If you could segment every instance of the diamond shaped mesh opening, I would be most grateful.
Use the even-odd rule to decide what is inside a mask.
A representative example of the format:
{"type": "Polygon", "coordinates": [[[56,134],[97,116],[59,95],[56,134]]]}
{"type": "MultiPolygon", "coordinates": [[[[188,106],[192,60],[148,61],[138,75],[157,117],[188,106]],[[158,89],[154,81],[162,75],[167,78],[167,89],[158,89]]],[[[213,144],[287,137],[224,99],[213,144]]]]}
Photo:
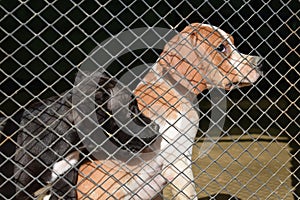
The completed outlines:
{"type": "MultiPolygon", "coordinates": [[[[206,90],[199,94],[195,106],[199,114],[198,132],[193,144],[192,169],[194,176],[193,182],[198,199],[228,199],[232,198],[247,199],[300,199],[300,179],[299,86],[299,14],[300,2],[291,0],[275,1],[183,1],[179,2],[169,1],[43,1],[0,1],[0,33],[1,37],[0,92],[0,199],[19,199],[21,193],[25,199],[34,198],[35,194],[30,188],[44,188],[46,192],[38,191],[43,195],[51,193],[53,198],[71,199],[76,197],[72,191],[90,185],[90,190],[79,190],[77,194],[83,198],[97,192],[96,188],[107,190],[106,185],[113,185],[118,188],[97,199],[118,199],[118,191],[128,189],[118,172],[123,170],[132,172],[141,183],[145,180],[139,176],[138,169],[120,165],[114,168],[96,163],[92,151],[84,152],[81,143],[92,135],[73,140],[68,136],[74,134],[74,124],[60,120],[67,116],[73,104],[68,95],[76,85],[76,76],[82,64],[91,57],[91,52],[103,42],[116,41],[116,56],[109,51],[105,52],[102,62],[109,66],[105,71],[110,80],[118,80],[138,66],[144,65],[152,66],[162,54],[162,47],[154,48],[159,42],[166,44],[170,39],[167,32],[150,35],[158,42],[148,43],[147,34],[140,34],[141,40],[129,40],[142,44],[143,48],[131,51],[130,45],[119,38],[122,33],[143,27],[152,28],[160,27],[167,30],[179,32],[193,22],[210,24],[223,30],[233,36],[235,45],[239,52],[263,57],[264,75],[250,87],[239,88],[225,93],[221,100],[226,98],[226,110],[217,111],[210,91],[206,90]],[[102,170],[107,175],[103,180],[95,179],[93,172],[98,169],[102,170]],[[24,179],[30,179],[27,185],[18,184],[16,180],[20,173],[24,173],[24,179]],[[58,162],[71,167],[62,173],[54,168],[58,162]],[[21,131],[30,138],[23,143],[17,142],[21,131]],[[202,152],[202,145],[207,141],[214,145],[206,152],[202,152]],[[52,173],[57,176],[51,185],[44,177],[52,173]],[[221,112],[223,117],[216,122],[212,118],[213,112],[221,112]],[[77,157],[73,152],[83,153],[75,165],[70,155],[77,157]],[[84,161],[90,163],[84,167],[93,169],[87,173],[82,169],[78,170],[84,161]],[[27,168],[33,163],[42,170],[37,173],[27,168]],[[30,159],[20,164],[18,159],[27,154],[30,159]],[[68,188],[61,192],[59,186],[62,181],[68,188]],[[69,147],[65,150],[57,151],[60,145],[69,147]],[[56,157],[55,161],[48,161],[48,155],[56,157]],[[50,132],[52,138],[45,139],[50,132]],[[79,174],[78,182],[74,171],[79,174]],[[216,124],[212,129],[211,122],[216,124]],[[62,132],[60,127],[66,127],[62,132]],[[211,132],[220,133],[215,135],[211,132]]],[[[157,199],[189,198],[185,193],[185,187],[179,188],[172,182],[163,186],[163,192],[158,194],[157,199]]],[[[130,138],[122,148],[136,155],[140,152],[139,145],[147,145],[146,141],[140,141],[130,138]]],[[[141,82],[144,73],[132,73],[129,85],[141,82]]],[[[104,119],[102,123],[109,127],[111,113],[103,111],[104,119]]],[[[115,119],[120,126],[116,131],[122,131],[130,122],[121,125],[123,119],[115,119]]],[[[92,118],[92,114],[78,112],[82,120],[92,118]]],[[[116,134],[106,132],[104,142],[109,140],[116,134]]],[[[169,114],[169,110],[163,110],[159,114],[164,117],[169,114]]],[[[98,107],[108,107],[109,98],[98,107]]],[[[98,143],[94,142],[90,149],[96,149],[98,143]]],[[[86,100],[91,96],[81,93],[86,100]]],[[[131,191],[137,194],[136,199],[140,198],[138,191],[131,191]]],[[[161,158],[168,163],[169,157],[161,158]]],[[[153,188],[148,179],[149,189],[153,188]]],[[[181,155],[176,155],[174,159],[179,159],[181,155]]],[[[177,145],[169,144],[176,149],[177,145]]],[[[190,138],[182,136],[186,141],[190,138]]],[[[193,123],[189,118],[184,118],[193,123]]]]}

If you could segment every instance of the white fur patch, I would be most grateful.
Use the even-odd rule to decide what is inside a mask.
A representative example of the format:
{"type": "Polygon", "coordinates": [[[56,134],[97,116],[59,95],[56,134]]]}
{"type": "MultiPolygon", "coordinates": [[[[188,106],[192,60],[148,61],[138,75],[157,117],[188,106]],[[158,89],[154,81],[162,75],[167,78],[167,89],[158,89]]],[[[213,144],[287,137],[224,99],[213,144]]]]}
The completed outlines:
{"type": "Polygon", "coordinates": [[[70,153],[67,157],[60,161],[55,163],[53,166],[53,170],[52,171],[50,183],[56,180],[58,176],[63,174],[75,165],[79,160],[79,152],[75,151],[71,153],[70,153]]]}

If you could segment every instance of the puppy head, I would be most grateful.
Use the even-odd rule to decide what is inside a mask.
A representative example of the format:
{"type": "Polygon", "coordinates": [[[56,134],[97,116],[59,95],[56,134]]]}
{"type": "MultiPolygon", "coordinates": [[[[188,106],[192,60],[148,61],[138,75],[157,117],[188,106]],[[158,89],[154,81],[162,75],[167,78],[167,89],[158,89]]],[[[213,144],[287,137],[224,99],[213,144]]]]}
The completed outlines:
{"type": "Polygon", "coordinates": [[[164,66],[168,65],[171,72],[173,73],[177,80],[182,82],[185,86],[192,87],[194,92],[198,93],[207,88],[218,87],[228,90],[237,87],[241,87],[249,85],[255,82],[259,78],[260,74],[259,68],[261,59],[256,56],[246,55],[238,52],[234,44],[234,40],[232,36],[218,28],[207,24],[194,23],[184,28],[178,35],[177,35],[171,39],[165,47],[161,58],[159,62],[164,66]]]}
{"type": "Polygon", "coordinates": [[[99,83],[100,87],[96,94],[96,101],[98,105],[97,114],[98,121],[103,127],[105,131],[108,135],[111,141],[119,147],[121,147],[124,149],[134,151],[139,151],[145,147],[152,144],[155,140],[157,138],[159,126],[150,119],[142,114],[138,107],[137,103],[134,97],[128,90],[117,85],[115,80],[106,79],[100,79],[99,83]]]}

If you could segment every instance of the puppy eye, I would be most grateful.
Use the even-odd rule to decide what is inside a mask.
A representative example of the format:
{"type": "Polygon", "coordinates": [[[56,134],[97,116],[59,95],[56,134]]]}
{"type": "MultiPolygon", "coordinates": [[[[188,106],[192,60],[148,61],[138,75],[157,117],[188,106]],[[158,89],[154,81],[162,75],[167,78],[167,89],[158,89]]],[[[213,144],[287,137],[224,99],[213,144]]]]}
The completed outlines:
{"type": "Polygon", "coordinates": [[[226,51],[226,49],[225,45],[222,44],[216,48],[218,50],[216,51],[222,52],[222,53],[226,51]]]}

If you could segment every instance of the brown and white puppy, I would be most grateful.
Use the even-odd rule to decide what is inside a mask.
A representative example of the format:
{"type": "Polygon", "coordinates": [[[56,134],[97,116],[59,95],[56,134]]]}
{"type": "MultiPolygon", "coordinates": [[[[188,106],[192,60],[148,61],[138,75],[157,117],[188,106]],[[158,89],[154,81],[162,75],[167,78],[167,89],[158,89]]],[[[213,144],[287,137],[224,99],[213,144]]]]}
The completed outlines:
{"type": "MultiPolygon", "coordinates": [[[[235,48],[233,37],[217,27],[198,23],[193,23],[185,28],[166,44],[160,57],[135,90],[139,107],[146,116],[160,125],[160,133],[162,137],[159,154],[147,165],[159,173],[149,173],[149,169],[141,170],[135,174],[126,172],[122,167],[113,169],[96,168],[95,164],[82,166],[79,181],[78,190],[85,192],[93,199],[139,199],[150,199],[157,195],[167,180],[173,186],[172,195],[178,199],[197,199],[197,193],[195,189],[194,179],[191,166],[192,147],[198,128],[199,117],[194,105],[191,101],[191,96],[196,95],[207,89],[218,87],[227,90],[252,84],[260,77],[259,63],[261,59],[259,57],[242,54],[235,48]],[[81,176],[89,176],[96,177],[94,184],[81,176]]],[[[79,198],[84,197],[79,191],[79,198]]]]}

